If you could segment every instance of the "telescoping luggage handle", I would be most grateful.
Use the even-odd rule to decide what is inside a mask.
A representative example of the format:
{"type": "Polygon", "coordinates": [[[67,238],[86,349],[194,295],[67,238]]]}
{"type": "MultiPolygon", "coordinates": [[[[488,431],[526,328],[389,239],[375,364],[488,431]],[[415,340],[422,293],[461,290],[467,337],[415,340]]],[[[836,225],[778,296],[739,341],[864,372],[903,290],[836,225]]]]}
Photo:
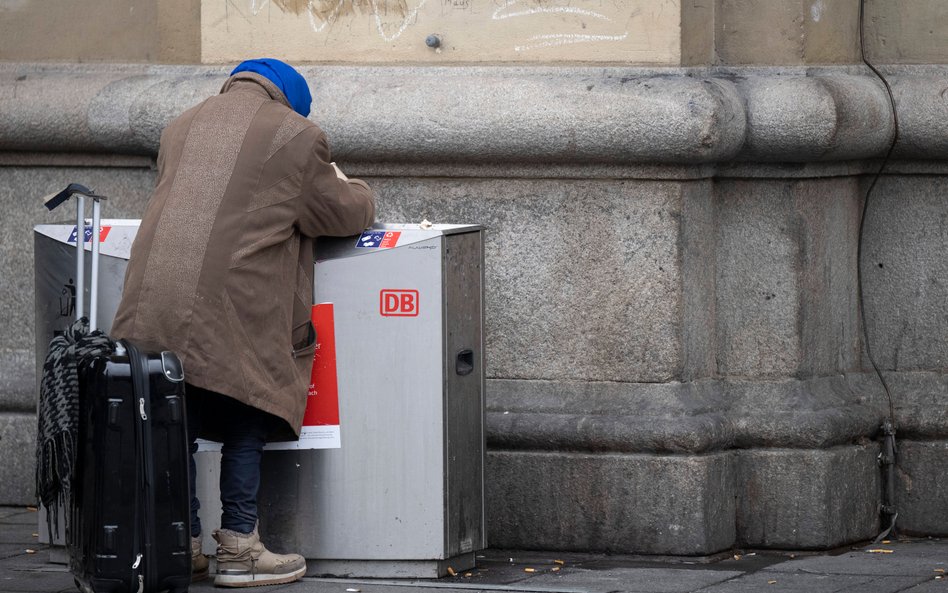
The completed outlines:
{"type": "Polygon", "coordinates": [[[84,213],[86,196],[93,200],[93,213],[91,239],[92,245],[92,257],[89,326],[90,331],[95,330],[97,326],[97,302],[99,251],[100,235],[99,231],[100,223],[100,201],[107,198],[96,193],[83,185],[72,183],[63,190],[45,197],[44,204],[47,209],[51,211],[75,195],[77,201],[76,232],[77,255],[76,260],[76,300],[75,307],[77,320],[82,317],[84,309],[84,259],[85,225],[84,213]]]}

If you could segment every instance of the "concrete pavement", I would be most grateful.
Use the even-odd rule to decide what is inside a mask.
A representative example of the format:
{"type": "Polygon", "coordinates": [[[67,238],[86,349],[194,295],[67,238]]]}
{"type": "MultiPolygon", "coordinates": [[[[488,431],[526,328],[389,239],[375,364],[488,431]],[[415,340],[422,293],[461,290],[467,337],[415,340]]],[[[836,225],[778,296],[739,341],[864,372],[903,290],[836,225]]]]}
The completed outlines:
{"type": "MultiPolygon", "coordinates": [[[[743,593],[747,592],[854,593],[948,593],[948,540],[900,538],[885,544],[869,544],[824,554],[763,551],[735,551],[708,557],[651,557],[574,553],[534,552],[488,549],[478,556],[478,568],[441,579],[414,580],[343,579],[310,577],[289,585],[256,588],[252,591],[290,593],[472,593],[476,592],[557,593],[743,593]]],[[[21,507],[0,507],[0,593],[47,593],[76,591],[71,576],[64,565],[49,563],[48,547],[37,542],[37,512],[21,507]]],[[[208,581],[191,586],[195,592],[221,591],[208,581]]]]}

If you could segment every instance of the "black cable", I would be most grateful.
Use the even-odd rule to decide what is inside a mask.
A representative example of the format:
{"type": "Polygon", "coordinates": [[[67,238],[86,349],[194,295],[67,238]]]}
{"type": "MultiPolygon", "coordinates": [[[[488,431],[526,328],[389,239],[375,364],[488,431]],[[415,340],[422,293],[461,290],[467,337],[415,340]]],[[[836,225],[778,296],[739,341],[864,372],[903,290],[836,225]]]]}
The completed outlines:
{"type": "Polygon", "coordinates": [[[888,401],[889,417],[884,420],[882,428],[883,434],[883,451],[880,458],[886,470],[885,485],[881,513],[890,517],[889,525],[875,538],[876,542],[883,540],[895,529],[898,513],[894,503],[894,471],[896,449],[895,444],[896,426],[894,404],[889,386],[872,353],[864,304],[862,267],[863,257],[864,228],[872,192],[888,163],[899,138],[899,121],[894,96],[890,85],[885,76],[868,61],[865,50],[865,27],[864,22],[865,0],[860,0],[858,25],[859,29],[860,52],[862,61],[883,83],[889,99],[894,127],[894,134],[885,156],[866,191],[858,233],[857,254],[857,297],[867,357],[884,389],[888,401]]]}
{"type": "Polygon", "coordinates": [[[881,80],[888,94],[894,127],[894,132],[890,145],[878,170],[875,174],[865,195],[858,234],[857,259],[857,297],[863,334],[867,356],[885,391],[889,407],[889,418],[894,426],[895,420],[895,415],[893,402],[889,386],[873,356],[869,336],[864,303],[862,270],[864,230],[871,194],[888,163],[899,138],[899,123],[894,96],[890,85],[885,76],[870,63],[866,57],[865,48],[865,33],[864,18],[865,0],[860,0],[859,11],[859,32],[861,60],[881,80]]]}

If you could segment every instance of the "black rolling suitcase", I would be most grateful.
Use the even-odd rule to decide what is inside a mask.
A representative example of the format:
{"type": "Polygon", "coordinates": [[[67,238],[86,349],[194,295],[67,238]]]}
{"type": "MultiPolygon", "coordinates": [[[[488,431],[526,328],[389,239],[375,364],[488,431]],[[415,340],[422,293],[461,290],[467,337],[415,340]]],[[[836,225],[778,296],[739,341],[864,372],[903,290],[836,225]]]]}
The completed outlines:
{"type": "Polygon", "coordinates": [[[81,590],[98,593],[150,593],[162,591],[185,593],[189,588],[191,569],[188,476],[188,450],[182,368],[173,352],[142,353],[129,343],[119,342],[114,355],[98,359],[80,371],[80,428],[76,472],[70,551],[71,569],[81,590]]]}
{"type": "MultiPolygon", "coordinates": [[[[173,352],[144,353],[128,342],[119,341],[111,356],[96,358],[79,368],[79,425],[72,498],[69,510],[71,527],[66,534],[71,569],[80,590],[86,593],[186,593],[189,587],[191,572],[188,451],[183,373],[180,361],[173,352]]],[[[99,197],[81,186],[71,185],[66,191],[93,198],[93,256],[90,302],[90,331],[95,328],[99,214],[99,197]]],[[[83,249],[82,234],[77,227],[77,252],[83,249]]],[[[78,224],[82,224],[82,200],[79,200],[78,224]]],[[[81,277],[77,279],[77,291],[82,291],[81,277]]]]}

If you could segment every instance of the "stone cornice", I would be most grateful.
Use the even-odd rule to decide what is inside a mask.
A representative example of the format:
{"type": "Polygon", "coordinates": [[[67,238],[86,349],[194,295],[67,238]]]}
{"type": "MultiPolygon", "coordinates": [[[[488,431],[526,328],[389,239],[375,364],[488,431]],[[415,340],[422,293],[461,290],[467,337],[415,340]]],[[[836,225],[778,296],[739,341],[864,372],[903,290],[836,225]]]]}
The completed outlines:
{"type": "MultiPolygon", "coordinates": [[[[487,391],[487,439],[491,449],[594,451],[598,452],[698,454],[735,448],[822,448],[874,439],[890,408],[876,376],[865,373],[842,375],[801,380],[790,378],[776,381],[708,379],[689,383],[638,383],[566,382],[490,379],[487,391]]],[[[938,372],[886,372],[892,390],[896,424],[900,438],[943,439],[948,433],[948,407],[942,401],[948,379],[938,372]]]]}
{"type": "MultiPolygon", "coordinates": [[[[578,67],[390,67],[315,66],[302,69],[314,90],[314,117],[330,135],[337,158],[352,162],[475,164],[486,163],[582,165],[681,164],[848,161],[883,157],[894,132],[884,86],[865,69],[852,67],[809,69],[641,69],[578,67]]],[[[227,73],[220,67],[194,66],[21,64],[0,64],[0,152],[73,152],[148,155],[156,153],[161,129],[173,117],[218,90],[227,73]]],[[[948,160],[948,67],[924,67],[890,67],[885,70],[894,91],[901,125],[897,159],[948,160]]]]}

